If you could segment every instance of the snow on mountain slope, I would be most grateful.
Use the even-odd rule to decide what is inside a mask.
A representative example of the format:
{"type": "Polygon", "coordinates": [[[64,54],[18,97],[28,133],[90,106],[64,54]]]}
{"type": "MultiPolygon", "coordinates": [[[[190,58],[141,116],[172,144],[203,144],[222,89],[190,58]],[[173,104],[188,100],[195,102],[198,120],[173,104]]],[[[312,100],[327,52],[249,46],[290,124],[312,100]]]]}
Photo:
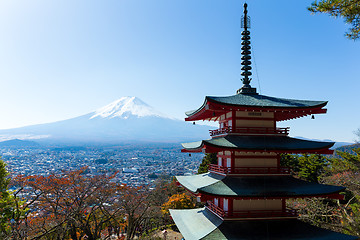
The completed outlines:
{"type": "Polygon", "coordinates": [[[99,117],[102,118],[119,118],[126,119],[130,116],[142,117],[151,116],[161,117],[166,118],[170,118],[165,115],[159,112],[136,97],[123,97],[95,111],[94,114],[89,118],[91,119],[99,117]]]}
{"type": "Polygon", "coordinates": [[[194,125],[188,122],[169,117],[159,112],[136,97],[123,97],[93,112],[73,118],[65,120],[49,123],[29,126],[13,129],[0,130],[0,140],[8,140],[23,137],[20,139],[30,139],[42,144],[117,144],[123,142],[185,142],[208,138],[209,126],[194,125]]]}

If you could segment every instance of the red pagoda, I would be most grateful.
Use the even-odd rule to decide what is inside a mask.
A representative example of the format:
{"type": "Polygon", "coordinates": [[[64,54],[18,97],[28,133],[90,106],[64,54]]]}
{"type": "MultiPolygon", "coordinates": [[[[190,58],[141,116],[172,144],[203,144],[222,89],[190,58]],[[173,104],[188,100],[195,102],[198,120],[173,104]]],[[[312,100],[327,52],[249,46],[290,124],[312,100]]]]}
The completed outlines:
{"type": "Polygon", "coordinates": [[[207,96],[202,106],[196,110],[187,112],[186,121],[206,120],[219,122],[219,129],[210,131],[211,139],[183,144],[183,152],[190,152],[217,153],[218,163],[209,166],[209,173],[190,176],[178,176],[177,181],[190,192],[197,196],[198,200],[206,203],[204,208],[185,210],[169,210],[173,219],[183,236],[186,240],[201,239],[207,240],[234,239],[248,240],[253,239],[274,239],[278,240],[287,239],[307,240],[312,239],[358,239],[355,237],[342,234],[313,226],[298,220],[296,211],[285,208],[287,199],[320,197],[342,199],[340,193],[345,187],[326,185],[304,181],[291,176],[290,169],[280,165],[280,153],[300,154],[305,153],[331,154],[334,142],[323,142],[303,140],[289,137],[289,128],[280,128],[276,127],[277,122],[293,119],[309,115],[326,113],[326,101],[316,101],[285,99],[260,95],[250,85],[251,68],[250,33],[248,29],[250,24],[247,14],[247,6],[245,2],[242,20],[242,65],[243,86],[237,91],[236,95],[224,97],[215,97],[207,96]]]}

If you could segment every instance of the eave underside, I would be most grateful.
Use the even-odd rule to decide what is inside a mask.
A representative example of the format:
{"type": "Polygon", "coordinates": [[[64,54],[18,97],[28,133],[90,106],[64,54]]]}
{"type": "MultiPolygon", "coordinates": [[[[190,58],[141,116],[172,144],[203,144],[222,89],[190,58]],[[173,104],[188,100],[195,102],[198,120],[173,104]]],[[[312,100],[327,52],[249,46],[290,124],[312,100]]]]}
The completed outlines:
{"type": "Polygon", "coordinates": [[[295,219],[289,220],[275,220],[227,221],[223,221],[204,207],[199,209],[183,210],[170,210],[170,213],[175,223],[185,239],[188,240],[200,239],[205,240],[261,240],[265,239],[270,240],[288,240],[292,239],[301,240],[340,240],[354,240],[359,238],[353,236],[342,234],[313,226],[295,219]]]}

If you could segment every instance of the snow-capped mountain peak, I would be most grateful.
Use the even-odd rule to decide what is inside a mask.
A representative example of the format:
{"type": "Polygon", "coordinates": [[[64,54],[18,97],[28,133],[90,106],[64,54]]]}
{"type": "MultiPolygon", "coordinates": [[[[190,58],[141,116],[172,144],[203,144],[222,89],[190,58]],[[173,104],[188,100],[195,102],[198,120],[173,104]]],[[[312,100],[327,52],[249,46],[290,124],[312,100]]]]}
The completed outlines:
{"type": "Polygon", "coordinates": [[[96,110],[90,118],[91,119],[98,117],[103,118],[119,118],[126,119],[130,117],[130,116],[141,117],[153,116],[160,117],[167,117],[150,106],[138,98],[136,97],[132,97],[126,96],[128,97],[123,97],[103,107],[96,110]]]}

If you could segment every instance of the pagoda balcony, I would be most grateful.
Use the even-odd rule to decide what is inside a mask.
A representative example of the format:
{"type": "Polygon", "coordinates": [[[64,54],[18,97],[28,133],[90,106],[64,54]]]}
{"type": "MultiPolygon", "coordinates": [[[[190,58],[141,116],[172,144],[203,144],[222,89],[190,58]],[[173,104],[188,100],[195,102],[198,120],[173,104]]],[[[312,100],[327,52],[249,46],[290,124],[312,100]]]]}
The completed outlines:
{"type": "Polygon", "coordinates": [[[268,174],[283,175],[287,175],[291,173],[291,168],[287,167],[227,167],[221,166],[214,164],[210,164],[209,167],[209,171],[214,173],[227,174],[268,174]]]}
{"type": "Polygon", "coordinates": [[[265,219],[278,218],[297,218],[298,215],[296,210],[289,209],[281,210],[254,210],[232,211],[234,212],[225,211],[221,208],[217,206],[213,203],[211,201],[207,201],[207,203],[206,208],[223,219],[250,219],[248,218],[255,219],[262,219],[267,218],[265,219]]]}
{"type": "Polygon", "coordinates": [[[229,126],[229,127],[220,128],[215,130],[209,130],[210,134],[210,136],[215,136],[227,134],[231,133],[246,134],[271,134],[284,135],[288,135],[289,133],[289,127],[283,128],[260,127],[241,127],[233,128],[229,126]]]}

